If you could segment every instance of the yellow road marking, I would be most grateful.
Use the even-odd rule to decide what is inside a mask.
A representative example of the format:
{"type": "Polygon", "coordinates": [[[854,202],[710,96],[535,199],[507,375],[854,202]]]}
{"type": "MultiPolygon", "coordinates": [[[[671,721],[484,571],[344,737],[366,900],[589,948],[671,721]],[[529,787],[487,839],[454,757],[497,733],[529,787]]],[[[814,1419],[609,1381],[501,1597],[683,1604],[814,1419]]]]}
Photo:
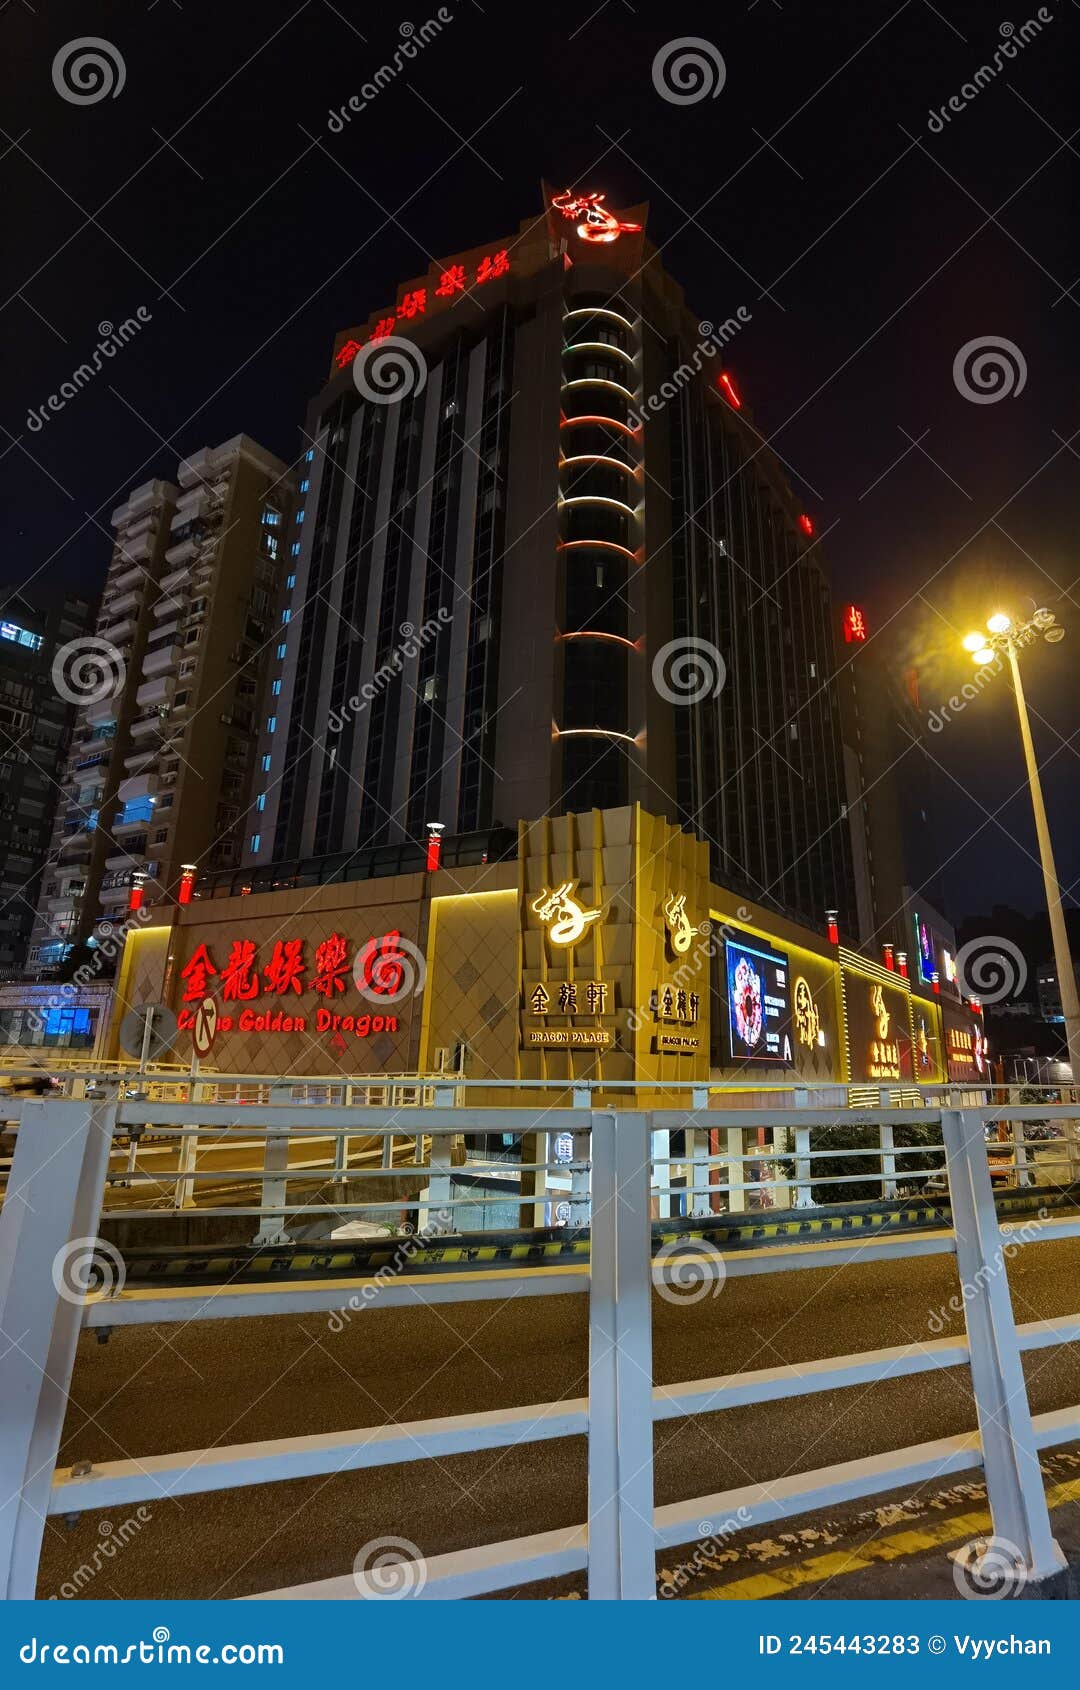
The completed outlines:
{"type": "MultiPolygon", "coordinates": [[[[993,1534],[989,1510],[980,1510],[922,1527],[875,1539],[855,1551],[831,1551],[769,1572],[760,1573],[693,1594],[690,1599],[759,1600],[776,1597],[803,1586],[828,1580],[843,1574],[868,1568],[876,1564],[916,1555],[953,1543],[960,1543],[993,1534]]],[[[1054,1485],[1047,1492],[1048,1507],[1052,1509],[1080,1499],[1080,1478],[1054,1485]]]]}

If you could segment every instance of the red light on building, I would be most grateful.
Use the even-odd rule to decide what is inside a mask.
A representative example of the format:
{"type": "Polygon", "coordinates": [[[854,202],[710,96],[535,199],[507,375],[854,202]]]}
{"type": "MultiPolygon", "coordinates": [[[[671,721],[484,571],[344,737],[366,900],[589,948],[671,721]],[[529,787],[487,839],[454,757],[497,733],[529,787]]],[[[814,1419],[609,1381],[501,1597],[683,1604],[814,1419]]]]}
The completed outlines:
{"type": "Polygon", "coordinates": [[[896,954],[897,966],[899,974],[904,978],[908,978],[908,971],[907,952],[901,951],[896,954]]]}
{"type": "Polygon", "coordinates": [[[798,519],[800,528],[808,536],[812,536],[814,532],[814,525],[812,520],[808,514],[802,512],[798,519]]]}
{"type": "Polygon", "coordinates": [[[604,205],[605,193],[593,193],[575,196],[568,189],[552,197],[551,207],[568,219],[583,218],[576,226],[576,234],[586,242],[606,244],[613,242],[624,232],[640,232],[642,224],[622,221],[604,205]]]}
{"type": "Polygon", "coordinates": [[[940,976],[938,971],[934,971],[932,978],[932,987],[935,995],[940,995],[940,976]]]}
{"type": "Polygon", "coordinates": [[[732,406],[736,409],[741,409],[741,400],[736,389],[731,376],[727,371],[723,371],[717,378],[717,386],[722,390],[732,406]]]}
{"type": "Polygon", "coordinates": [[[141,908],[143,904],[145,874],[141,872],[136,872],[132,876],[128,905],[129,911],[135,911],[141,908]]]}
{"type": "Polygon", "coordinates": [[[179,884],[177,900],[180,905],[186,905],[191,904],[196,875],[196,865],[182,865],[181,878],[179,884]]]}
{"type": "Polygon", "coordinates": [[[863,610],[854,604],[850,604],[844,607],[843,620],[845,643],[860,643],[865,642],[868,636],[867,626],[863,610]]]}
{"type": "Polygon", "coordinates": [[[445,824],[437,822],[427,823],[428,833],[426,853],[426,870],[431,873],[440,867],[442,838],[445,824]]]}
{"type": "Polygon", "coordinates": [[[890,971],[895,971],[895,965],[894,948],[892,944],[885,943],[882,948],[883,952],[883,960],[885,968],[890,971]]]}
{"type": "Polygon", "coordinates": [[[829,909],[826,913],[827,927],[827,933],[830,944],[839,944],[838,911],[829,909]]]}

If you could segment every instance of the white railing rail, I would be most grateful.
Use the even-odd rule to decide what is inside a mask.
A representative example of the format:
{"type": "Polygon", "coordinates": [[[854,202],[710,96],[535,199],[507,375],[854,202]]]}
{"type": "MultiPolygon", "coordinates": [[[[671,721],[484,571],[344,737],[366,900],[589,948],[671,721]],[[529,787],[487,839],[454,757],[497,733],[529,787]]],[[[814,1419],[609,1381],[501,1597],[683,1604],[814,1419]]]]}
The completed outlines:
{"type": "MultiPolygon", "coordinates": [[[[409,1275],[406,1249],[401,1271],[378,1282],[363,1277],[194,1288],[132,1284],[75,1298],[58,1289],[57,1262],[97,1236],[115,1137],[136,1119],[174,1130],[263,1135],[273,1200],[255,1206],[265,1222],[286,1217],[288,1164],[271,1165],[270,1147],[291,1135],[370,1136],[404,1130],[396,1111],[313,1104],[252,1105],[239,1127],[230,1105],[119,1099],[25,1102],[0,1233],[0,1326],[3,1330],[6,1433],[0,1453],[0,1590],[9,1597],[33,1597],[45,1519],[52,1515],[582,1434],[588,1439],[588,1518],[578,1528],[487,1545],[425,1562],[425,1596],[476,1595],[586,1569],[591,1597],[650,1598],[656,1594],[655,1555],[706,1535],[774,1521],[982,1465],[996,1534],[1016,1546],[1036,1581],[1063,1565],[1051,1532],[1038,1451],[1080,1436],[1080,1405],[1032,1417],[1024,1382],[1022,1351],[1080,1340],[1080,1316],[1015,1326],[1004,1265],[1008,1246],[1080,1234],[1080,1218],[1050,1213],[1004,1228],[995,1213],[986,1130],[1002,1119],[1066,1120],[1074,1106],[878,1109],[860,1120],[894,1132],[912,1120],[940,1128],[952,1221],[923,1229],[729,1251],[702,1249],[700,1238],[652,1255],[653,1174],[680,1159],[655,1153],[672,1130],[688,1133],[687,1156],[711,1203],[719,1191],[709,1174],[734,1160],[775,1160],[780,1151],[741,1148],[748,1126],[807,1133],[796,1152],[810,1184],[814,1159],[841,1152],[813,1147],[813,1130],[853,1122],[849,1111],[711,1108],[656,1110],[589,1108],[588,1093],[560,1111],[476,1108],[446,1101],[410,1112],[417,1145],[428,1144],[429,1209],[449,1199],[449,1163],[436,1152],[454,1134],[571,1132],[578,1199],[590,1213],[589,1263],[409,1275]],[[82,1329],[332,1311],[498,1298],[586,1292],[589,1298],[588,1396],[584,1399],[96,1464],[78,1471],[55,1469],[78,1339],[82,1329]],[[932,1254],[954,1255],[963,1295],[966,1335],[663,1387],[652,1383],[651,1290],[689,1271],[718,1276],[846,1266],[932,1254]],[[970,1367],[977,1423],[970,1433],[657,1507],[653,1487],[653,1426],[658,1420],[892,1379],[958,1365],[970,1367]],[[710,1148],[732,1131],[740,1133],[740,1150],[710,1148]]],[[[267,1595],[355,1597],[352,1575],[267,1595]]],[[[550,1172],[550,1160],[538,1155],[533,1168],[550,1172]]],[[[882,1144],[859,1153],[883,1158],[882,1144]]]]}

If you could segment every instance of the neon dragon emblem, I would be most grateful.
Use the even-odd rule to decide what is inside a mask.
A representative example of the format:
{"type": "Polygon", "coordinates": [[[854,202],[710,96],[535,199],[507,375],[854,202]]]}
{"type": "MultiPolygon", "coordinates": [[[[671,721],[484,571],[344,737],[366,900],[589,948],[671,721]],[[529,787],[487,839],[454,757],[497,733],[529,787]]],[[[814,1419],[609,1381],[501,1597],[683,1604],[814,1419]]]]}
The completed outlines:
{"type": "Polygon", "coordinates": [[[877,1020],[877,1027],[878,1037],[883,1041],[888,1039],[891,1016],[885,1004],[881,985],[875,985],[871,993],[871,1005],[877,1020]]]}
{"type": "Polygon", "coordinates": [[[598,920],[603,914],[602,907],[584,908],[572,895],[577,883],[568,880],[549,892],[547,887],[530,906],[547,926],[549,938],[554,945],[567,946],[576,943],[583,935],[590,924],[598,920]]]}
{"type": "Polygon", "coordinates": [[[576,231],[580,238],[591,243],[612,243],[624,232],[639,232],[643,226],[639,223],[623,222],[602,203],[606,196],[602,193],[593,193],[575,196],[568,189],[552,197],[551,206],[567,219],[584,218],[577,225],[576,231]]]}
{"type": "Polygon", "coordinates": [[[689,950],[693,939],[694,929],[685,910],[686,893],[669,893],[663,907],[664,919],[669,932],[672,949],[676,955],[683,955],[689,950]]]}

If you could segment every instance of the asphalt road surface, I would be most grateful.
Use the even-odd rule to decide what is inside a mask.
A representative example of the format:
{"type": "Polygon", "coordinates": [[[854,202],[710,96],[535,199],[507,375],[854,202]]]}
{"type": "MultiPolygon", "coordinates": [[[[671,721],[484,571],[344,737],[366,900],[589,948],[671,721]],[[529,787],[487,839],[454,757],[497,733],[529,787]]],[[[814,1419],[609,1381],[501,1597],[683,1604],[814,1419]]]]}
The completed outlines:
{"type": "MultiPolygon", "coordinates": [[[[60,1462],[113,1460],[575,1397],[587,1391],[586,1297],[528,1298],[522,1293],[504,1303],[362,1310],[337,1334],[325,1314],[123,1329],[102,1346],[92,1333],[81,1338],[60,1462]]],[[[429,1555],[583,1522],[586,1511],[585,1442],[578,1438],[170,1501],[149,1501],[110,1556],[99,1549],[135,1515],[135,1508],[47,1524],[38,1595],[71,1594],[76,1568],[95,1568],[78,1592],[84,1598],[233,1598],[348,1572],[362,1547],[384,1536],[404,1538],[429,1555]]],[[[962,1331],[962,1317],[946,1307],[958,1288],[951,1258],[934,1257],[836,1270],[806,1270],[729,1280],[718,1295],[686,1306],[654,1297],[654,1378],[661,1384],[872,1349],[962,1331]]],[[[973,1429],[974,1411],[965,1368],[659,1424],[655,1436],[655,1498],[665,1504],[973,1429]]],[[[1080,1240],[1024,1247],[1008,1266],[1017,1321],[1064,1315],[1080,1310],[1080,1240]]],[[[1080,1345],[1036,1352],[1025,1359],[1034,1413],[1080,1402],[1080,1345]]],[[[782,1526],[813,1545],[821,1522],[803,1519],[782,1526]]],[[[843,1579],[833,1579],[828,1596],[848,1595],[843,1579]]],[[[570,1580],[559,1592],[581,1592],[583,1582],[570,1580]]]]}

